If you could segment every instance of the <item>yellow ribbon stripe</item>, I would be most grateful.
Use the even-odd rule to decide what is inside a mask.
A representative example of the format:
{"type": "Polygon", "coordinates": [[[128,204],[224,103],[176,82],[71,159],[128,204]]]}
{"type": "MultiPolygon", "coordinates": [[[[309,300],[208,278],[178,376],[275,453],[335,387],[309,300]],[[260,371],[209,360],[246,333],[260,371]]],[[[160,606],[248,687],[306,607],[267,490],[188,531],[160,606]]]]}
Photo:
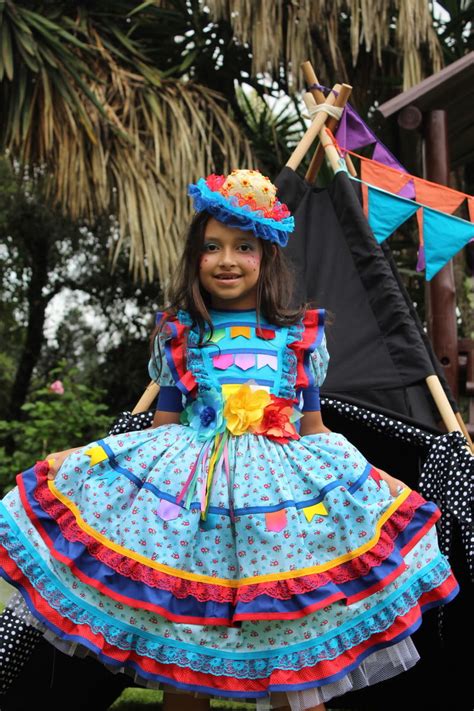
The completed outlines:
{"type": "Polygon", "coordinates": [[[287,571],[234,580],[213,577],[179,570],[152,560],[112,542],[92,528],[82,519],[80,512],[76,505],[60,492],[54,485],[54,480],[48,480],[48,485],[52,494],[66,506],[73,514],[79,527],[89,535],[109,549],[119,553],[148,567],[162,572],[174,577],[233,588],[265,582],[286,579],[291,579],[303,576],[326,571],[363,554],[375,545],[379,539],[382,526],[411,493],[411,489],[407,486],[385,512],[377,522],[375,535],[363,545],[352,551],[326,563],[294,571],[287,571]]]}

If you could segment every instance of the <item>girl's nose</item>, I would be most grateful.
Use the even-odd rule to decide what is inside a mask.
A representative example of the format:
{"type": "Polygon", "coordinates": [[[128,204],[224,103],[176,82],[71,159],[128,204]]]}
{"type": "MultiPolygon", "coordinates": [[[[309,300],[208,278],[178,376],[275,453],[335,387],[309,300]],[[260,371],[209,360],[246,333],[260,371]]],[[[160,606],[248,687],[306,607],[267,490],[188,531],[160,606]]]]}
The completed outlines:
{"type": "Polygon", "coordinates": [[[220,253],[220,264],[227,266],[235,264],[236,260],[235,259],[235,254],[233,249],[227,248],[223,248],[220,253]]]}

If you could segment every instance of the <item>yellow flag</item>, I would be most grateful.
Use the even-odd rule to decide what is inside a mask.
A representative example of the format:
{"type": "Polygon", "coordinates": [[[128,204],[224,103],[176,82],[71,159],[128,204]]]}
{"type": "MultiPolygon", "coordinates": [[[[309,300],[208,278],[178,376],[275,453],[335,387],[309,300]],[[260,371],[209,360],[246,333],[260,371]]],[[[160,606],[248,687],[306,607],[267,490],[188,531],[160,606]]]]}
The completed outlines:
{"type": "Polygon", "coordinates": [[[109,458],[102,446],[98,445],[94,445],[84,452],[86,455],[90,456],[90,466],[93,466],[109,458]]]}
{"type": "Polygon", "coordinates": [[[313,517],[316,515],[327,516],[328,512],[326,508],[322,502],[308,507],[303,509],[305,516],[308,522],[311,522],[313,517]]]}

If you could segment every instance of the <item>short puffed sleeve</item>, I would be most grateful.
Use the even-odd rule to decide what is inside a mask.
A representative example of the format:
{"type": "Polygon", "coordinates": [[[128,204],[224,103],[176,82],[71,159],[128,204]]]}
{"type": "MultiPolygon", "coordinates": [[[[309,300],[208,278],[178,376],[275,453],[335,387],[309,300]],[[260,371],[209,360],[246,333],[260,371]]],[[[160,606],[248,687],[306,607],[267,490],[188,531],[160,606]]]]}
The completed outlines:
{"type": "Polygon", "coordinates": [[[315,386],[321,387],[325,379],[327,373],[330,356],[327,347],[326,335],[324,332],[320,343],[310,355],[309,363],[313,374],[315,386]]]}
{"type": "Polygon", "coordinates": [[[319,411],[320,407],[319,398],[319,388],[325,378],[329,357],[324,330],[325,309],[307,309],[301,323],[301,337],[289,346],[295,352],[297,359],[296,391],[303,399],[302,411],[319,411]]]}
{"type": "Polygon", "coordinates": [[[157,409],[170,412],[180,412],[184,407],[183,399],[194,394],[197,387],[195,380],[187,367],[186,357],[187,345],[187,325],[183,323],[175,316],[160,311],[157,315],[157,324],[161,324],[161,328],[154,340],[152,357],[149,363],[149,373],[151,378],[160,385],[160,390],[157,405],[157,409]]]}

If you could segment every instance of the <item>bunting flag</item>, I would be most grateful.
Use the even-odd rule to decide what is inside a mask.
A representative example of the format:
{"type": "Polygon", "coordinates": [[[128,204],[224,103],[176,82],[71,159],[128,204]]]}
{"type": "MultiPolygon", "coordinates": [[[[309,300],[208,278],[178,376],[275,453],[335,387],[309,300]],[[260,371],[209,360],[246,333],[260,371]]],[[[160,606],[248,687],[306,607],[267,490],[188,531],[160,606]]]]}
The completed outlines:
{"type": "Polygon", "coordinates": [[[400,192],[410,179],[410,175],[397,170],[389,169],[384,165],[373,160],[361,160],[360,169],[362,182],[362,193],[364,213],[368,219],[369,212],[368,207],[368,191],[364,183],[370,184],[392,193],[400,194],[400,192]]]}
{"type": "Polygon", "coordinates": [[[441,185],[413,176],[413,180],[415,185],[416,201],[422,204],[445,213],[452,214],[461,204],[466,197],[466,194],[452,189],[446,186],[441,185]]]}
{"type": "MultiPolygon", "coordinates": [[[[390,151],[377,137],[352,107],[348,104],[346,104],[335,134],[337,141],[343,152],[345,151],[349,152],[370,145],[374,145],[373,156],[373,160],[402,173],[409,174],[390,151]]],[[[400,188],[400,195],[407,198],[415,198],[414,188],[411,180],[407,180],[400,188]]]]}
{"type": "Polygon", "coordinates": [[[391,169],[388,171],[386,166],[373,160],[362,160],[360,167],[362,180],[370,184],[378,187],[389,192],[399,194],[401,190],[412,177],[407,173],[401,173],[400,171],[391,169]]]}
{"type": "Polygon", "coordinates": [[[251,328],[248,326],[232,326],[230,332],[231,338],[236,338],[240,336],[250,340],[251,334],[251,328]]]}
{"type": "Polygon", "coordinates": [[[226,370],[234,364],[242,370],[246,370],[255,366],[259,370],[267,366],[275,372],[278,368],[278,359],[276,355],[271,353],[261,353],[257,354],[251,353],[236,354],[230,353],[222,353],[212,357],[214,367],[220,370],[226,370]]]}
{"type": "MultiPolygon", "coordinates": [[[[421,212],[423,221],[422,232],[424,241],[419,250],[417,269],[426,268],[426,277],[428,281],[461,249],[474,237],[474,224],[419,203],[366,184],[356,178],[351,179],[361,184],[367,190],[368,212],[368,221],[377,242],[381,243],[412,215],[417,211],[417,217],[421,212]]],[[[455,205],[458,197],[453,196],[452,200],[444,205],[445,210],[456,209],[455,205]]]]}
{"type": "Polygon", "coordinates": [[[466,198],[470,221],[474,223],[474,197],[462,192],[407,173],[404,169],[401,171],[395,168],[384,165],[374,160],[361,155],[351,150],[345,151],[360,160],[360,171],[362,180],[374,186],[397,194],[402,197],[407,197],[404,191],[408,181],[412,185],[411,195],[418,203],[451,214],[460,206],[466,198]]]}
{"type": "Polygon", "coordinates": [[[320,503],[306,507],[303,510],[305,517],[310,524],[315,515],[323,516],[327,516],[328,512],[324,504],[325,503],[320,502],[320,503]]]}
{"type": "Polygon", "coordinates": [[[92,446],[87,450],[84,453],[90,457],[90,466],[92,467],[99,463],[109,458],[103,447],[98,444],[94,444],[96,445],[92,446]]]}
{"type": "MultiPolygon", "coordinates": [[[[465,194],[444,186],[430,182],[420,178],[413,177],[417,201],[425,205],[445,213],[450,214],[454,213],[465,199],[465,194]]],[[[426,268],[426,252],[424,244],[424,208],[420,208],[417,213],[417,218],[420,244],[418,252],[418,256],[416,270],[421,271],[426,268]]]]}
{"type": "Polygon", "coordinates": [[[287,514],[285,508],[277,511],[265,513],[266,530],[269,531],[279,532],[285,528],[287,524],[287,514]]]}
{"type": "Polygon", "coordinates": [[[474,237],[474,224],[450,215],[444,214],[430,208],[423,207],[423,216],[424,247],[426,264],[426,277],[428,281],[462,248],[474,237]]]}
{"type": "Polygon", "coordinates": [[[226,333],[226,329],[224,328],[216,328],[218,329],[214,329],[212,337],[209,342],[216,343],[217,343],[225,337],[226,333]]]}
{"type": "Polygon", "coordinates": [[[414,202],[379,189],[372,186],[368,186],[368,221],[377,242],[381,243],[386,239],[402,224],[412,215],[418,210],[418,204],[414,202]]]}

